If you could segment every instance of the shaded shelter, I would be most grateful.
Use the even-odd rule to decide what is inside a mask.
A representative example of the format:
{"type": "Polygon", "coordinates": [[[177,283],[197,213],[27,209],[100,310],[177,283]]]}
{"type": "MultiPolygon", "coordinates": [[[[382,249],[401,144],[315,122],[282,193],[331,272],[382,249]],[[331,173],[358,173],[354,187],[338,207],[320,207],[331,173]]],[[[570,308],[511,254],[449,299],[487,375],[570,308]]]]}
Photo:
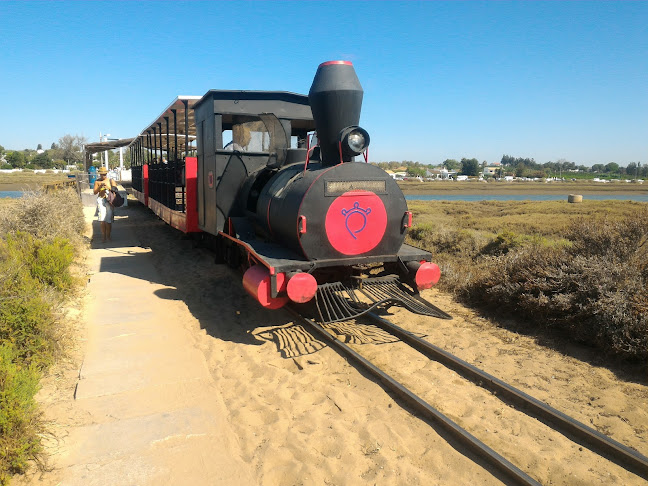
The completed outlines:
{"type": "Polygon", "coordinates": [[[84,145],[84,171],[87,172],[91,164],[91,160],[92,154],[127,146],[131,144],[134,138],[123,138],[125,139],[110,140],[102,142],[95,142],[84,145]]]}

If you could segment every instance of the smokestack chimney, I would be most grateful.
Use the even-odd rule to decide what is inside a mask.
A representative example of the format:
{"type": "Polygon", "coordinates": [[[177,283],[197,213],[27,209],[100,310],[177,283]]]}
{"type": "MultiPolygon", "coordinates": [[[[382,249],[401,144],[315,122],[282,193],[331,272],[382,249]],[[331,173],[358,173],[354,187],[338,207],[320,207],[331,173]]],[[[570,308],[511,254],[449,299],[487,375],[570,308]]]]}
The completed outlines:
{"type": "MultiPolygon", "coordinates": [[[[363,91],[351,61],[330,61],[321,64],[318,68],[309,92],[309,101],[316,127],[322,158],[323,165],[334,165],[340,162],[340,156],[338,143],[341,130],[350,126],[357,126],[359,122],[363,95],[363,91]]],[[[344,154],[344,162],[351,161],[351,156],[344,154]]]]}

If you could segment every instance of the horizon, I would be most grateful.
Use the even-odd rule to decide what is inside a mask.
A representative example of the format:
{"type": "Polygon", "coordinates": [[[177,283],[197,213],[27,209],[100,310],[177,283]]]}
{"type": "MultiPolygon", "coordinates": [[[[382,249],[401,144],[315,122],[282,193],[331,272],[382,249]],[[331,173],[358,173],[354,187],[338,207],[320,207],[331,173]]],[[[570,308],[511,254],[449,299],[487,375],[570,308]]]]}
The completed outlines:
{"type": "Polygon", "coordinates": [[[89,142],[98,141],[100,131],[121,139],[135,136],[179,94],[201,95],[211,89],[276,90],[307,93],[319,63],[341,58],[352,61],[365,92],[361,125],[371,133],[370,162],[417,161],[423,165],[440,164],[447,159],[473,158],[491,163],[500,161],[503,155],[533,159],[540,164],[564,159],[577,165],[647,163],[648,61],[648,2],[354,2],[341,9],[341,2],[55,2],[13,2],[0,3],[0,16],[5,19],[5,47],[0,54],[0,63],[10,75],[2,80],[6,116],[0,120],[0,143],[6,150],[47,149],[65,134],[85,136],[89,142]]]}

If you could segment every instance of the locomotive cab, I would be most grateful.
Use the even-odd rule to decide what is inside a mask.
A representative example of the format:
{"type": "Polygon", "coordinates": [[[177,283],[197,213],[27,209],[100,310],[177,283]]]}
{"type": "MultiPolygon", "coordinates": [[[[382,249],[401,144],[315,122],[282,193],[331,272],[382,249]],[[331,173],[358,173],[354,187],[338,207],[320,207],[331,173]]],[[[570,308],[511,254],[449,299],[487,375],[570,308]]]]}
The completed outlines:
{"type": "Polygon", "coordinates": [[[246,199],[258,197],[260,183],[285,165],[305,159],[306,153],[305,139],[308,132],[315,129],[307,96],[284,92],[237,91],[211,90],[194,106],[196,125],[198,164],[198,222],[202,230],[215,235],[226,229],[229,218],[246,217],[246,211],[252,204],[246,199]]]}

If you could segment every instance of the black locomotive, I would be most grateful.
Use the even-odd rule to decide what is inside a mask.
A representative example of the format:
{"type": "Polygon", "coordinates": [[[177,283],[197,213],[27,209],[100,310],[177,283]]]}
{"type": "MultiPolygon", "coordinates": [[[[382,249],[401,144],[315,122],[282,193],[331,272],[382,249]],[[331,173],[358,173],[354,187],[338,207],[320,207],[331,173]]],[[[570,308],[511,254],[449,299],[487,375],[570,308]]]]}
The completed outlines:
{"type": "Polygon", "coordinates": [[[369,134],[359,124],[363,92],[351,62],[335,61],[320,64],[308,96],[288,92],[211,90],[202,97],[180,97],[131,144],[134,194],[166,220],[182,231],[198,233],[212,242],[220,259],[244,271],[243,286],[264,307],[276,309],[291,301],[301,304],[314,301],[323,322],[343,321],[380,306],[402,305],[414,312],[445,318],[450,317],[418,296],[418,290],[431,287],[439,280],[440,272],[428,252],[404,244],[405,235],[413,220],[401,190],[388,173],[366,162],[369,134]],[[160,173],[169,172],[164,192],[148,175],[160,173]],[[161,193],[176,195],[161,202],[152,196],[161,193]],[[365,161],[356,162],[355,157],[365,154],[365,161]],[[185,118],[178,123],[178,109],[185,118]]]}

